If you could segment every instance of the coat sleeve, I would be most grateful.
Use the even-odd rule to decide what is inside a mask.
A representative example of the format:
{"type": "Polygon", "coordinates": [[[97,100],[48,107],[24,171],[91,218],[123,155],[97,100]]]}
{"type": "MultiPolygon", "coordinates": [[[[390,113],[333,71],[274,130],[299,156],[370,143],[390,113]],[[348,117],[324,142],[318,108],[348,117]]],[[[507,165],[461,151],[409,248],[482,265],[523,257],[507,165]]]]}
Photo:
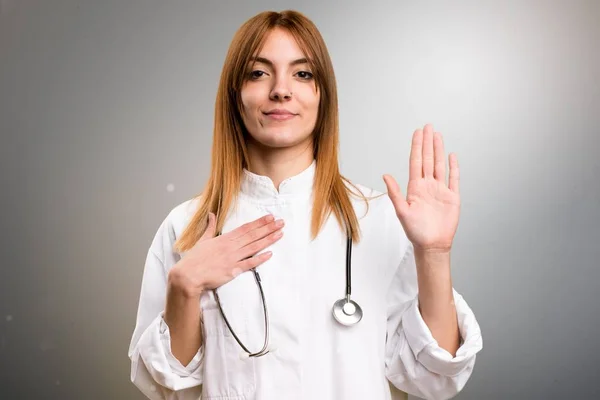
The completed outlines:
{"type": "Polygon", "coordinates": [[[454,298],[461,338],[460,346],[455,357],[439,346],[421,315],[418,306],[416,265],[413,245],[404,236],[405,249],[393,277],[387,296],[388,311],[385,365],[387,378],[397,388],[410,394],[426,399],[449,399],[461,391],[470,377],[475,363],[476,355],[482,348],[482,338],[480,328],[474,314],[461,295],[453,289],[454,298]]]}
{"type": "Polygon", "coordinates": [[[174,356],[171,351],[170,334],[169,329],[163,318],[164,307],[166,299],[167,276],[164,264],[158,256],[150,249],[148,252],[144,269],[135,328],[131,340],[128,354],[131,361],[131,381],[151,400],[181,400],[200,399],[202,388],[204,350],[202,346],[198,352],[187,366],[183,366],[174,356]]]}

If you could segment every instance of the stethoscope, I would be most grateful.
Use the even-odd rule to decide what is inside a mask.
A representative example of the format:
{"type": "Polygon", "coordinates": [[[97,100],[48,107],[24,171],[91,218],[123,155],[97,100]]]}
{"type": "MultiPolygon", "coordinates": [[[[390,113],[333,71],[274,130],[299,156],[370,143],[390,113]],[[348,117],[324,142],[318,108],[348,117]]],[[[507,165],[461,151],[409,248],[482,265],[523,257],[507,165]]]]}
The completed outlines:
{"type": "MultiPolygon", "coordinates": [[[[333,316],[338,323],[347,326],[351,326],[356,324],[362,319],[363,313],[362,309],[356,302],[351,299],[351,263],[352,241],[351,235],[348,233],[346,252],[346,290],[345,297],[340,299],[335,302],[332,308],[333,316]]],[[[265,297],[261,282],[260,274],[255,268],[251,270],[259,289],[263,308],[265,327],[265,335],[263,347],[260,351],[252,353],[241,341],[234,331],[222,308],[217,289],[212,290],[221,314],[229,330],[244,352],[240,354],[240,358],[245,359],[252,357],[260,357],[275,349],[269,343],[269,320],[265,297]]]]}

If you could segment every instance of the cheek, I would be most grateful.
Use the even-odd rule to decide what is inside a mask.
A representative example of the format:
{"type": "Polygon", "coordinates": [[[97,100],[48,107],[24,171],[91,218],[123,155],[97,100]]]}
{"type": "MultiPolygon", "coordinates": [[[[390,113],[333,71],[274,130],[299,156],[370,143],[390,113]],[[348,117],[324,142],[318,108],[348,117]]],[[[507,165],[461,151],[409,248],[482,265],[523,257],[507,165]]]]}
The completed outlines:
{"type": "Polygon", "coordinates": [[[318,113],[320,102],[320,96],[319,91],[315,92],[314,88],[308,88],[307,86],[306,90],[301,92],[301,96],[297,98],[301,106],[304,110],[306,116],[310,116],[311,118],[315,118],[318,113]]]}
{"type": "Polygon", "coordinates": [[[242,93],[241,100],[241,107],[242,115],[244,118],[247,117],[250,111],[250,103],[248,97],[243,94],[242,93]]]}
{"type": "Polygon", "coordinates": [[[243,90],[241,94],[242,109],[244,113],[247,117],[253,116],[258,106],[258,100],[255,92],[251,90],[243,90]]]}
{"type": "Polygon", "coordinates": [[[311,105],[315,114],[319,113],[318,112],[318,109],[320,104],[320,100],[321,96],[320,97],[320,92],[317,88],[317,90],[313,90],[311,100],[311,105]]]}
{"type": "Polygon", "coordinates": [[[315,99],[314,97],[310,103],[311,116],[312,115],[315,119],[318,114],[319,107],[320,103],[320,99],[318,95],[315,99]]]}

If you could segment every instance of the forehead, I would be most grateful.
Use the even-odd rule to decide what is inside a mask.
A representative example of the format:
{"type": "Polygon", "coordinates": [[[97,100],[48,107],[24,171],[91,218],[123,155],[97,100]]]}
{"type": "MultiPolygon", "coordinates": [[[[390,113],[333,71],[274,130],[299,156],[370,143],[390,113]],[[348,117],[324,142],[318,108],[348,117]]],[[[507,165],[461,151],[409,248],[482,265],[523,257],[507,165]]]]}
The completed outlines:
{"type": "Polygon", "coordinates": [[[306,57],[306,55],[302,50],[295,39],[287,30],[280,28],[276,28],[267,33],[262,49],[254,56],[267,58],[275,63],[280,62],[290,62],[288,61],[306,57]]]}

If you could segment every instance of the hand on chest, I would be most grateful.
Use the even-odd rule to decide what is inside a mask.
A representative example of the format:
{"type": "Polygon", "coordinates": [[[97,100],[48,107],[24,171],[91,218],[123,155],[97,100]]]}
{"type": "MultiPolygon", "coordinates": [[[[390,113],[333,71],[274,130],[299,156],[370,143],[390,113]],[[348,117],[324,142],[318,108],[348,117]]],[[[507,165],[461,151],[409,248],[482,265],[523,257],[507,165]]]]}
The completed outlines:
{"type": "MultiPolygon", "coordinates": [[[[284,218],[286,222],[283,238],[269,248],[273,253],[272,258],[258,267],[271,333],[283,332],[287,335],[300,335],[308,330],[332,330],[342,329],[333,316],[332,310],[335,302],[346,297],[347,271],[347,239],[333,218],[329,220],[315,240],[310,240],[310,230],[308,218],[299,218],[291,213],[273,213],[276,218],[284,218]]],[[[351,297],[362,309],[364,320],[356,324],[372,324],[374,319],[385,319],[385,300],[386,284],[384,259],[371,252],[380,251],[381,243],[368,236],[353,245],[351,251],[351,297]]],[[[246,333],[246,338],[252,345],[254,351],[258,351],[262,345],[265,331],[264,306],[259,286],[252,272],[245,272],[217,290],[222,306],[233,328],[246,333]]],[[[245,221],[230,221],[232,227],[245,221]]],[[[259,213],[246,218],[259,218],[259,213]]]]}

